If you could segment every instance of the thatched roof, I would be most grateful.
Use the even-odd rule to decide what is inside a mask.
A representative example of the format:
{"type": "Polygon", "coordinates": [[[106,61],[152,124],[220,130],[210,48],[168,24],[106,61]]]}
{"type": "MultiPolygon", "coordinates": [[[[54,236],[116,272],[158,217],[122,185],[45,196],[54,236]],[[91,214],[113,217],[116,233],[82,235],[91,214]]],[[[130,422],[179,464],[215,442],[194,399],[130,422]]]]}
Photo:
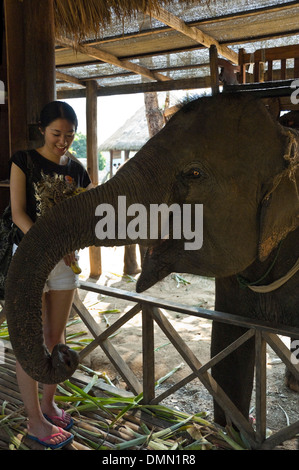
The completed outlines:
{"type": "MultiPolygon", "coordinates": [[[[299,48],[299,3],[292,0],[229,0],[76,0],[54,0],[57,40],[55,52],[56,64],[56,89],[58,99],[86,97],[86,85],[90,79],[96,83],[98,97],[128,93],[141,93],[188,89],[203,89],[211,87],[211,76],[209,51],[210,45],[216,46],[219,57],[235,64],[239,63],[239,53],[242,48],[250,58],[246,66],[249,82],[254,79],[250,66],[255,62],[254,53],[264,54],[265,50],[272,48],[293,46],[299,48]]],[[[287,60],[285,78],[292,79],[298,75],[298,65],[294,64],[294,60],[287,60]]],[[[273,80],[281,80],[280,65],[275,57],[273,61],[273,80]]],[[[299,59],[298,53],[290,57],[299,59]]]]}
{"type": "Polygon", "coordinates": [[[145,111],[145,107],[142,107],[130,118],[114,133],[99,146],[99,151],[107,151],[114,150],[119,151],[126,150],[133,151],[137,151],[146,143],[149,138],[149,134],[145,111]]]}
{"type": "MultiPolygon", "coordinates": [[[[104,27],[108,26],[116,19],[129,19],[133,17],[138,13],[150,12],[154,9],[159,9],[159,6],[166,6],[174,2],[171,0],[75,0],[54,0],[54,5],[55,23],[57,36],[66,37],[64,36],[73,37],[76,41],[80,41],[91,35],[99,35],[104,27]]],[[[195,0],[184,0],[180,3],[195,3],[195,0]]],[[[197,0],[196,4],[207,3],[207,0],[197,0]]]]}

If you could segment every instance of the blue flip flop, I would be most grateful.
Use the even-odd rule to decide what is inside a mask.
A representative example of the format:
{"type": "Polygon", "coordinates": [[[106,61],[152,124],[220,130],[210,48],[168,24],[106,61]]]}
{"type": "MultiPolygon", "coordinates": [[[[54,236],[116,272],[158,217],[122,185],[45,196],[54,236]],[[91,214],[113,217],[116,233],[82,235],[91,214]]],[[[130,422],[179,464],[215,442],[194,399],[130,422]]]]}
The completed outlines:
{"type": "Polygon", "coordinates": [[[62,409],[62,415],[61,417],[57,416],[49,416],[45,414],[44,415],[45,418],[52,424],[56,426],[57,426],[57,420],[61,422],[60,427],[67,431],[68,430],[74,425],[74,422],[72,418],[70,416],[70,421],[68,425],[66,427],[62,427],[62,423],[66,421],[65,420],[64,418],[66,413],[62,409]]]}
{"type": "Polygon", "coordinates": [[[52,444],[45,442],[59,435],[63,435],[63,429],[59,428],[59,433],[55,433],[42,439],[40,439],[32,435],[27,435],[28,438],[44,446],[53,450],[59,449],[72,442],[74,438],[74,437],[71,433],[71,436],[65,440],[59,443],[55,444],[52,444]]]}

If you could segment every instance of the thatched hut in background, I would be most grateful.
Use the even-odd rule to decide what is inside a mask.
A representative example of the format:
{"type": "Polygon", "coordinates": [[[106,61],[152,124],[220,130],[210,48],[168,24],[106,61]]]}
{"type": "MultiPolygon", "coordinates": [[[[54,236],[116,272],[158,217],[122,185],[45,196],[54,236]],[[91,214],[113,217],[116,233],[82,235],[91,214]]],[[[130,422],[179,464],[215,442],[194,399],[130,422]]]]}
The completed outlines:
{"type": "Polygon", "coordinates": [[[110,175],[113,174],[119,163],[122,163],[130,158],[130,152],[136,153],[149,139],[149,133],[145,110],[145,107],[142,107],[131,117],[116,131],[98,147],[101,152],[110,152],[110,175]]]}

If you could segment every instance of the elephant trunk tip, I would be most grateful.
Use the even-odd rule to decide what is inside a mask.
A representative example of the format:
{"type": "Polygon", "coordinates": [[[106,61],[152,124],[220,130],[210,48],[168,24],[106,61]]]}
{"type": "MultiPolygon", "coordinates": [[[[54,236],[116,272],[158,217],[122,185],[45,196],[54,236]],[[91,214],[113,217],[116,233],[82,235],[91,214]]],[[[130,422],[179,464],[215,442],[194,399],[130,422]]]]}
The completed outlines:
{"type": "Polygon", "coordinates": [[[71,376],[76,369],[79,363],[79,358],[77,353],[64,344],[58,344],[53,348],[52,355],[52,366],[59,375],[61,369],[61,374],[67,374],[67,379],[71,376]]]}
{"type": "Polygon", "coordinates": [[[20,363],[25,372],[35,380],[44,384],[57,384],[63,382],[71,377],[78,367],[79,361],[79,357],[76,351],[73,350],[64,344],[58,344],[54,347],[51,355],[45,350],[45,354],[44,359],[37,363],[26,363],[23,358],[20,359],[20,363]]]}

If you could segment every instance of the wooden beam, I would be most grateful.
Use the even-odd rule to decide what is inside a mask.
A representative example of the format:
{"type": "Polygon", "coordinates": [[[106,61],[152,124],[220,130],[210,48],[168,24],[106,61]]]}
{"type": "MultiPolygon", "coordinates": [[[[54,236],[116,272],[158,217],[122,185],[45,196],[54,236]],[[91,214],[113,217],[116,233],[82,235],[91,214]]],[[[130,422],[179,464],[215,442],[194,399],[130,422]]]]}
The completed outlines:
{"type": "Polygon", "coordinates": [[[235,64],[238,64],[238,54],[233,51],[226,46],[219,43],[216,39],[209,35],[205,33],[196,27],[192,26],[188,26],[185,22],[176,16],[159,6],[159,9],[155,10],[147,10],[147,14],[162,22],[166,24],[175,30],[180,32],[185,35],[189,37],[195,41],[209,48],[212,45],[216,45],[218,53],[235,64]]]}
{"type": "MultiPolygon", "coordinates": [[[[148,69],[147,68],[131,62],[125,59],[125,60],[120,59],[112,54],[102,50],[95,47],[84,45],[77,45],[76,50],[83,54],[96,58],[96,59],[119,67],[133,72],[137,74],[141,75],[151,80],[158,81],[167,81],[172,79],[160,73],[153,72],[148,69]]],[[[72,42],[65,38],[65,39],[56,41],[61,45],[73,48],[72,42]]]]}
{"type": "Polygon", "coordinates": [[[66,82],[72,83],[85,87],[85,85],[84,81],[81,80],[76,77],[60,72],[56,70],[56,79],[58,79],[62,80],[66,82]]]}
{"type": "MultiPolygon", "coordinates": [[[[134,84],[125,85],[109,86],[98,88],[97,96],[109,96],[117,94],[126,94],[143,93],[156,91],[158,92],[164,91],[209,88],[211,85],[210,77],[199,77],[197,78],[183,79],[164,82],[153,82],[134,84]]],[[[62,99],[85,97],[85,90],[78,89],[76,90],[62,90],[57,92],[57,96],[62,99]]]]}
{"type": "MultiPolygon", "coordinates": [[[[270,60],[278,60],[294,58],[299,58],[299,45],[292,45],[290,46],[283,46],[256,50],[253,55],[255,62],[264,62],[270,60]]],[[[252,53],[243,53],[243,63],[247,64],[252,61],[252,53]]]]}

